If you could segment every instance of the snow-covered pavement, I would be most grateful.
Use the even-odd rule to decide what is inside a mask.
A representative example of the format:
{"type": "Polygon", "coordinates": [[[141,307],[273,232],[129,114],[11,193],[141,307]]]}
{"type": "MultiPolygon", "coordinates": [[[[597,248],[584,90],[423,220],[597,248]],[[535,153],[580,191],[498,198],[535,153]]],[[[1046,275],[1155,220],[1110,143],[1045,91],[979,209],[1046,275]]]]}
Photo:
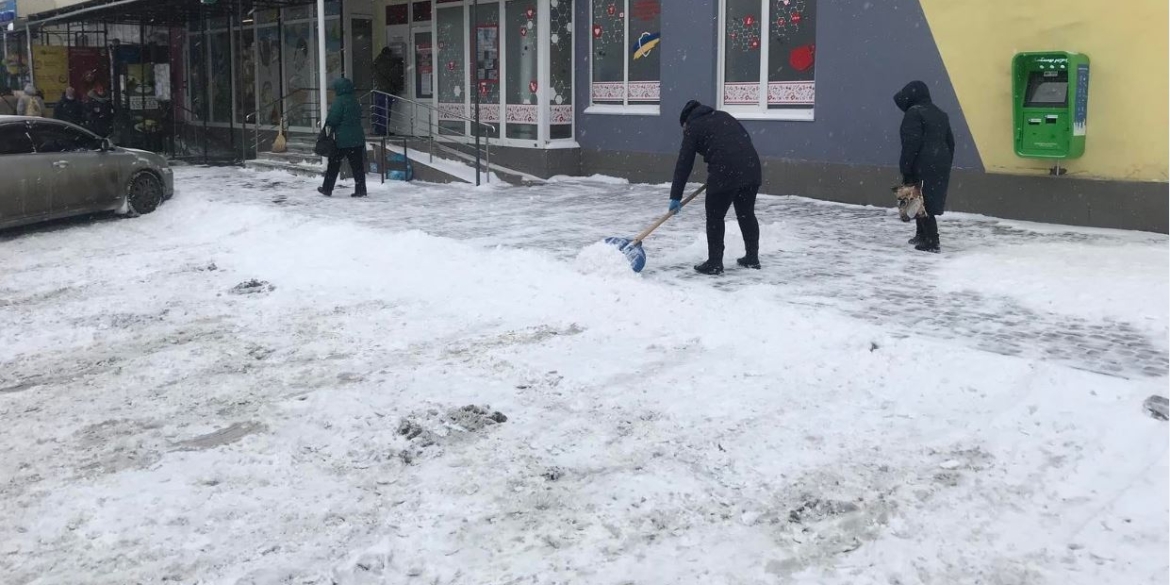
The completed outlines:
{"type": "MultiPolygon", "coordinates": [[[[577,253],[603,236],[634,234],[665,209],[666,188],[569,178],[529,189],[374,184],[369,200],[316,196],[311,178],[194,167],[177,169],[178,196],[154,214],[133,220],[93,220],[0,235],[0,582],[21,583],[743,583],[874,584],[1003,583],[1168,583],[1168,425],[1143,413],[1142,400],[1167,389],[1168,255],[1166,236],[1005,222],[972,216],[944,217],[942,255],[918,254],[904,244],[909,232],[890,210],[831,205],[797,198],[761,198],[764,271],[731,270],[722,278],[697,277],[688,268],[703,255],[702,210],[689,208],[649,239],[647,272],[583,272],[577,253]]],[[[728,260],[743,251],[730,222],[728,260]]]]}

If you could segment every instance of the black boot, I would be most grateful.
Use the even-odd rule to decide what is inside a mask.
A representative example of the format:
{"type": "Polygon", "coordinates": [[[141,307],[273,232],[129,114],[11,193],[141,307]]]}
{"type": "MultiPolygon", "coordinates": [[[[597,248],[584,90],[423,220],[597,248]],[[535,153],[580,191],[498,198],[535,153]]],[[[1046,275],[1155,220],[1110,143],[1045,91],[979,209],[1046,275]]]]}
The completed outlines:
{"type": "Polygon", "coordinates": [[[938,253],[941,251],[936,217],[932,216],[928,216],[923,220],[924,228],[923,239],[915,247],[916,250],[925,252],[938,253]]]}
{"type": "Polygon", "coordinates": [[[327,191],[324,187],[318,187],[317,190],[320,194],[327,197],[331,197],[331,191],[327,191]]]}
{"type": "Polygon", "coordinates": [[[761,267],[757,254],[747,254],[745,257],[739,258],[736,261],[739,266],[759,270],[761,267]]]}
{"type": "Polygon", "coordinates": [[[916,228],[915,236],[908,241],[909,245],[916,246],[924,241],[924,218],[915,218],[916,228]]]}
{"type": "Polygon", "coordinates": [[[697,272],[707,275],[719,275],[723,273],[724,269],[721,263],[717,263],[709,260],[694,267],[697,272]]]}

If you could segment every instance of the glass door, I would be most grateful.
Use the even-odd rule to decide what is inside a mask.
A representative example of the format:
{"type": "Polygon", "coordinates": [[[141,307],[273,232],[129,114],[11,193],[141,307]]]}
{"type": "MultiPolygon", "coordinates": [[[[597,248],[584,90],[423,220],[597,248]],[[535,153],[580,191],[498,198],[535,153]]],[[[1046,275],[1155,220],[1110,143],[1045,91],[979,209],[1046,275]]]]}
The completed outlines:
{"type": "Polygon", "coordinates": [[[351,42],[347,45],[353,48],[349,52],[351,56],[351,62],[347,71],[352,72],[351,76],[359,95],[364,95],[373,89],[373,20],[367,17],[354,17],[351,21],[351,42]]]}
{"type": "Polygon", "coordinates": [[[459,5],[442,4],[437,6],[435,22],[437,57],[437,89],[435,106],[437,110],[439,131],[462,135],[470,131],[463,118],[469,115],[468,98],[465,89],[468,85],[469,73],[467,65],[469,52],[464,21],[465,6],[459,5]]]}
{"type": "MultiPolygon", "coordinates": [[[[479,3],[478,9],[468,10],[469,29],[474,36],[470,63],[475,69],[476,75],[469,81],[468,92],[474,92],[470,101],[475,104],[474,95],[478,95],[480,121],[493,126],[494,130],[483,129],[484,134],[492,138],[499,138],[503,116],[501,115],[502,105],[501,101],[504,77],[500,20],[500,3],[479,3]]],[[[475,118],[473,109],[471,118],[475,118]]]]}

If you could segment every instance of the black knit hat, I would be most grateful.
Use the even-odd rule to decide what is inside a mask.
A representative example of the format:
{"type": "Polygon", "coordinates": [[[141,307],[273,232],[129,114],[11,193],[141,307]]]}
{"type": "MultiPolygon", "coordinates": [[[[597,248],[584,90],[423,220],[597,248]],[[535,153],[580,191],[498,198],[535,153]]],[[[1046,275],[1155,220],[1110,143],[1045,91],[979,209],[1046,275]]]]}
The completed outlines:
{"type": "Polygon", "coordinates": [[[680,126],[685,125],[690,115],[695,109],[701,105],[701,103],[695,100],[689,100],[682,110],[680,116],[680,126]]]}

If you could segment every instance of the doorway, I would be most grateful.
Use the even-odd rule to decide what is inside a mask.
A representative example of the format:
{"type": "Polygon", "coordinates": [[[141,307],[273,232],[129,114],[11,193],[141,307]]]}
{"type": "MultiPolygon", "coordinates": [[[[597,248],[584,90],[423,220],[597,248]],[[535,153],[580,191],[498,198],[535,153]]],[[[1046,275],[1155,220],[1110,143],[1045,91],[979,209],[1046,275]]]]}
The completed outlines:
{"type": "Polygon", "coordinates": [[[350,53],[352,62],[349,69],[353,81],[359,95],[363,95],[373,89],[373,19],[364,16],[351,18],[351,49],[350,53]]]}

